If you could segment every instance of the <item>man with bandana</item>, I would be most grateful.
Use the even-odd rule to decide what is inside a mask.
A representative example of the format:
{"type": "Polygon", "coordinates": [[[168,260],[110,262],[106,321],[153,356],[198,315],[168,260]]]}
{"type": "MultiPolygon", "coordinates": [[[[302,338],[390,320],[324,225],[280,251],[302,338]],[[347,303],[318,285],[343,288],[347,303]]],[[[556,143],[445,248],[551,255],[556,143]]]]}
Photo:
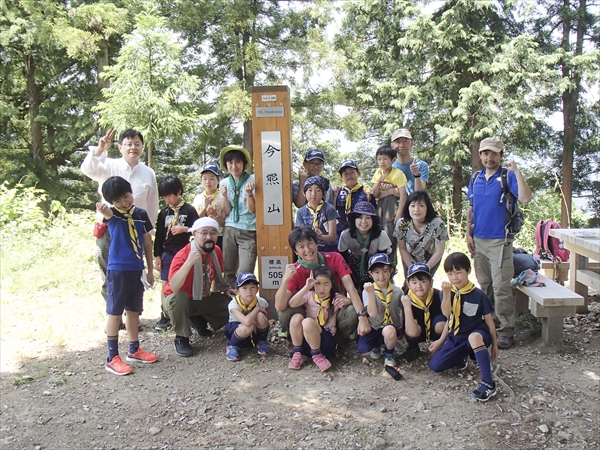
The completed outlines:
{"type": "Polygon", "coordinates": [[[175,351],[179,356],[188,357],[193,353],[189,340],[192,332],[193,327],[199,336],[206,335],[206,327],[208,322],[215,331],[227,324],[229,315],[228,306],[230,296],[236,293],[225,280],[222,275],[223,257],[220,248],[215,244],[218,237],[218,222],[210,217],[204,217],[195,221],[190,229],[193,239],[190,243],[176,254],[171,264],[168,283],[165,289],[165,296],[163,300],[163,308],[170,320],[172,328],[176,335],[174,342],[175,351]]]}

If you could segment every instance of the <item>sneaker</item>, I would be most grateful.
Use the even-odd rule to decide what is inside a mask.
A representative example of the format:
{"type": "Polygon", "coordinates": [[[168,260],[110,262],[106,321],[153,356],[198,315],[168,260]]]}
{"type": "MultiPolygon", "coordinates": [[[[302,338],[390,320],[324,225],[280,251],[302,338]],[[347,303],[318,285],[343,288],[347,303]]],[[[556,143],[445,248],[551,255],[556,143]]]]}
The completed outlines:
{"type": "Polygon", "coordinates": [[[497,339],[497,345],[499,349],[508,349],[513,346],[514,341],[513,337],[507,336],[498,336],[497,339]]]}
{"type": "Polygon", "coordinates": [[[161,319],[154,325],[155,330],[160,331],[166,331],[170,325],[170,319],[164,316],[161,316],[161,319]]]}
{"type": "Polygon", "coordinates": [[[146,364],[154,363],[158,360],[157,355],[150,353],[145,351],[139,348],[134,354],[128,353],[126,359],[128,361],[140,362],[146,364]]]}
{"type": "Polygon", "coordinates": [[[269,348],[267,342],[265,341],[259,341],[256,346],[258,354],[261,356],[267,356],[269,352],[269,348]]]}
{"type": "Polygon", "coordinates": [[[467,369],[468,367],[469,362],[467,357],[465,357],[465,358],[454,366],[453,369],[457,371],[463,371],[467,369]]]}
{"type": "Polygon", "coordinates": [[[376,360],[380,359],[381,357],[381,348],[377,347],[370,352],[370,358],[376,360]]]}
{"type": "Polygon", "coordinates": [[[176,352],[178,356],[184,357],[188,357],[192,356],[193,352],[192,348],[189,342],[189,338],[181,336],[176,336],[174,342],[174,347],[176,352]]]}
{"type": "Polygon", "coordinates": [[[329,360],[321,353],[318,354],[311,357],[313,361],[321,371],[322,372],[324,372],[328,370],[331,366],[331,364],[329,360]]]}
{"type": "Polygon", "coordinates": [[[187,320],[190,326],[196,333],[200,338],[209,338],[213,336],[213,332],[207,329],[207,323],[203,316],[192,316],[187,320]]]}
{"type": "Polygon", "coordinates": [[[230,361],[238,361],[239,359],[238,351],[238,347],[236,346],[228,345],[226,348],[226,358],[230,361]]]}
{"type": "Polygon", "coordinates": [[[417,348],[413,348],[409,347],[406,351],[401,354],[400,357],[403,361],[410,362],[415,360],[424,354],[417,348]]]}
{"type": "Polygon", "coordinates": [[[483,381],[482,381],[481,385],[474,391],[470,394],[472,398],[476,400],[481,402],[485,402],[497,394],[495,383],[491,385],[483,381]]]}
{"type": "Polygon", "coordinates": [[[395,359],[393,354],[387,353],[385,353],[384,356],[384,365],[387,366],[395,367],[396,363],[395,359]]]}
{"type": "Polygon", "coordinates": [[[129,374],[133,372],[133,368],[122,361],[119,355],[118,355],[113,358],[111,362],[105,362],[105,369],[111,373],[120,376],[129,374]]]}
{"type": "Polygon", "coordinates": [[[294,370],[299,370],[303,362],[304,358],[303,354],[300,352],[294,352],[292,356],[290,361],[288,365],[288,368],[294,370]]]}

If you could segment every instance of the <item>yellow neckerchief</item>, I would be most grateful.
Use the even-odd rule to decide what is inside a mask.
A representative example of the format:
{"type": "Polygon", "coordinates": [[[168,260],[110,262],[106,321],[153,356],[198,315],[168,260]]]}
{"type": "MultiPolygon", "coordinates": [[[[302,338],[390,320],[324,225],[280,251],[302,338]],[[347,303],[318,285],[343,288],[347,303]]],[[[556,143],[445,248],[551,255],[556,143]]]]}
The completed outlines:
{"type": "Polygon", "coordinates": [[[141,248],[137,232],[132,215],[136,206],[132,206],[131,210],[122,210],[115,207],[116,210],[120,213],[127,219],[130,238],[132,245],[134,251],[138,259],[141,259],[140,252],[141,252],[141,248]]]}
{"type": "Polygon", "coordinates": [[[174,215],[170,225],[169,226],[166,233],[166,237],[168,238],[171,228],[177,224],[179,215],[179,212],[181,208],[185,203],[186,202],[182,199],[176,206],[170,206],[170,208],[174,211],[174,215]]]}
{"type": "Polygon", "coordinates": [[[205,208],[206,206],[206,200],[210,198],[213,201],[219,192],[219,191],[217,188],[214,193],[210,194],[206,191],[208,190],[204,190],[205,202],[205,208]]]}
{"type": "Polygon", "coordinates": [[[331,296],[329,295],[324,298],[325,299],[320,299],[315,291],[313,294],[313,299],[320,307],[316,320],[319,325],[323,327],[326,323],[325,316],[325,309],[330,305],[331,301],[331,296]]]}
{"type": "Polygon", "coordinates": [[[388,282],[387,293],[384,297],[382,290],[377,287],[375,289],[377,296],[382,303],[385,307],[385,310],[383,320],[383,326],[393,323],[390,312],[390,304],[392,299],[393,291],[393,284],[390,282],[388,282]]]}
{"type": "Polygon", "coordinates": [[[247,315],[257,306],[258,302],[256,295],[249,305],[248,305],[243,301],[239,295],[236,295],[235,300],[237,304],[240,308],[241,309],[243,314],[247,315]]]}
{"type": "Polygon", "coordinates": [[[471,293],[475,288],[474,284],[470,280],[465,287],[457,290],[456,286],[452,285],[452,290],[455,294],[450,317],[449,319],[448,326],[451,331],[455,335],[459,334],[460,327],[460,318],[461,310],[462,306],[461,295],[471,293]]]}
{"type": "Polygon", "coordinates": [[[434,288],[430,289],[424,302],[415,294],[409,289],[408,293],[412,306],[413,306],[424,311],[424,321],[426,329],[426,338],[428,342],[430,339],[431,324],[430,315],[430,309],[434,292],[434,288]]]}
{"type": "Polygon", "coordinates": [[[359,182],[351,189],[345,186],[341,188],[347,193],[345,201],[346,202],[345,207],[345,213],[347,217],[350,212],[351,212],[352,202],[352,194],[362,188],[363,188],[363,185],[359,182]]]}
{"type": "Polygon", "coordinates": [[[313,217],[313,228],[318,230],[319,226],[319,214],[324,205],[324,201],[323,200],[317,205],[316,209],[313,209],[309,204],[309,203],[306,204],[307,208],[312,215],[313,217]]]}

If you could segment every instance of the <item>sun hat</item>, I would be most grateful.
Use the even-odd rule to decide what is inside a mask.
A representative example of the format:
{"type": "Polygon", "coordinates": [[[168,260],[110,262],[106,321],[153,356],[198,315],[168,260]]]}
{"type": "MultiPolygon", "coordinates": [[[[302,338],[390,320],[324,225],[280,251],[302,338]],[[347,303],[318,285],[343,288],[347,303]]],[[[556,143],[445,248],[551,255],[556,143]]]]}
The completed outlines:
{"type": "Polygon", "coordinates": [[[251,272],[242,272],[237,276],[236,283],[236,289],[251,281],[252,281],[257,284],[260,284],[256,276],[251,272]]]}
{"type": "Polygon", "coordinates": [[[359,214],[362,215],[377,216],[377,213],[374,206],[369,202],[364,201],[360,201],[355,204],[351,211],[351,213],[359,214]]]}
{"type": "Polygon", "coordinates": [[[227,153],[231,151],[236,150],[242,152],[245,156],[247,161],[245,165],[244,170],[248,170],[252,164],[252,159],[250,154],[247,149],[237,145],[229,145],[221,150],[220,155],[220,164],[223,169],[226,169],[226,166],[224,162],[224,158],[227,153]]]}

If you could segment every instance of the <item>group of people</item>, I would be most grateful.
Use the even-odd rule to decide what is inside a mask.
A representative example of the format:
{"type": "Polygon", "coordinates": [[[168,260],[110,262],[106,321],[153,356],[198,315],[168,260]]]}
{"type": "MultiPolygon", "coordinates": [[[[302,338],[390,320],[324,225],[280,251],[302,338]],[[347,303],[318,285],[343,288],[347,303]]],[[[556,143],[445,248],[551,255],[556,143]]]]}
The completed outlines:
{"type": "MultiPolygon", "coordinates": [[[[321,150],[308,150],[299,177],[292,183],[292,200],[298,208],[295,226],[288,239],[297,261],[287,266],[274,300],[282,332],[291,339],[290,369],[299,369],[308,356],[322,372],[329,369],[336,348],[356,339],[358,352],[375,360],[383,357],[385,366],[395,367],[395,344],[406,335],[407,349],[399,358],[409,362],[422,355],[418,343],[430,341],[431,369],[435,371],[466,367],[468,355],[478,362],[483,383],[470,395],[484,402],[496,393],[489,361],[496,358],[498,348],[510,348],[514,326],[514,299],[509,288],[512,274],[512,236],[505,236],[500,177],[503,143],[495,137],[482,140],[479,152],[484,168],[469,184],[468,248],[475,260],[480,291],[468,279],[472,264],[465,254],[453,253],[442,263],[450,281],[442,283],[442,291],[433,288],[433,276],[441,264],[448,236],[445,224],[438,216],[426,191],[430,167],[410,154],[414,142],[408,129],[394,130],[390,144],[376,149],[377,166],[371,193],[360,183],[360,169],[354,160],[344,160],[338,169],[343,185],[337,189],[321,174],[326,160],[321,150]],[[404,273],[404,286],[393,283],[397,265],[404,273]]],[[[262,357],[270,353],[267,338],[269,329],[268,302],[258,295],[260,283],[254,272],[257,257],[255,189],[251,155],[242,147],[229,145],[220,152],[220,166],[209,162],[201,170],[202,192],[189,204],[183,200],[184,186],[176,176],[165,177],[157,186],[154,172],[140,161],[143,148],[142,134],[128,129],[119,136],[120,159],[106,157],[115,132],[108,132],[85,158],[80,169],[97,182],[103,200],[95,205],[103,220],[95,229],[99,264],[105,276],[103,291],[106,300],[108,357],[104,367],[113,374],[126,375],[134,370],[119,357],[118,333],[124,311],[129,344],[126,361],[154,363],[158,357],[140,348],[137,333],[143,302],[143,278],[152,286],[155,268],[162,279],[162,313],[156,329],[171,327],[175,334],[174,347],[178,356],[189,357],[194,353],[189,341],[194,330],[199,337],[209,337],[222,327],[227,338],[226,358],[237,362],[242,347],[254,347],[262,357]],[[158,195],[167,205],[158,212],[158,195]],[[228,173],[222,180],[220,167],[228,173]]],[[[532,194],[513,160],[507,163],[510,191],[523,202],[529,201],[532,194]]]]}

